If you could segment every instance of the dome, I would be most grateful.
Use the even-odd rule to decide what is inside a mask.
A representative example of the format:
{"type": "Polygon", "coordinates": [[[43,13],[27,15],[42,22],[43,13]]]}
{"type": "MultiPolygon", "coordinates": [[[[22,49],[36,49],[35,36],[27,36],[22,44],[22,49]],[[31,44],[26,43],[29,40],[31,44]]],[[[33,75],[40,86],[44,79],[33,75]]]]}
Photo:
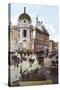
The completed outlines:
{"type": "Polygon", "coordinates": [[[20,20],[24,19],[28,19],[26,20],[31,21],[31,19],[29,15],[25,13],[24,13],[20,15],[18,19],[18,20],[22,19],[20,20]]]}
{"type": "Polygon", "coordinates": [[[18,20],[27,19],[29,21],[31,21],[31,19],[29,15],[27,14],[26,13],[26,8],[24,6],[24,13],[23,13],[19,16],[18,20]]]}

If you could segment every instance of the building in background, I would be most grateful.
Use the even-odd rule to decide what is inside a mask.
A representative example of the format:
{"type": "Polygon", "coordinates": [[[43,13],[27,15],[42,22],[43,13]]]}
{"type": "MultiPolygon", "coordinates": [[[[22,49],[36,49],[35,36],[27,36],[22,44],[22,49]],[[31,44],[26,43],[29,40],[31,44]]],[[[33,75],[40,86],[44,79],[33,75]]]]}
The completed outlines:
{"type": "Polygon", "coordinates": [[[55,41],[51,40],[49,42],[49,52],[56,51],[58,51],[58,42],[53,42],[55,41]]]}
{"type": "Polygon", "coordinates": [[[10,28],[10,50],[11,52],[15,52],[17,48],[16,46],[17,38],[17,27],[15,25],[11,25],[10,28]]]}

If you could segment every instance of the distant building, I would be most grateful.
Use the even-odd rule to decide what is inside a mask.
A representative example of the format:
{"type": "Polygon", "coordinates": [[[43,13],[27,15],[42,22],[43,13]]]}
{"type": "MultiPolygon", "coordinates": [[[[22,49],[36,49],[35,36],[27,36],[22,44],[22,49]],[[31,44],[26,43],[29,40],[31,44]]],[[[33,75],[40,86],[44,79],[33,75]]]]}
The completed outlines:
{"type": "Polygon", "coordinates": [[[54,40],[50,40],[49,43],[49,52],[56,51],[58,51],[58,43],[53,41],[54,40]]]}
{"type": "Polygon", "coordinates": [[[49,34],[46,29],[45,26],[44,27],[42,20],[41,23],[38,19],[38,16],[36,19],[36,25],[34,26],[32,25],[32,21],[30,16],[26,13],[26,8],[24,8],[24,12],[19,16],[18,20],[18,24],[15,26],[11,26],[10,34],[11,42],[10,40],[11,44],[10,42],[11,46],[11,51],[14,51],[20,49],[21,50],[36,51],[40,51],[45,49],[49,49],[49,34]]]}
{"type": "Polygon", "coordinates": [[[58,50],[58,42],[55,42],[55,50],[59,51],[58,50]]]}
{"type": "Polygon", "coordinates": [[[16,50],[17,49],[16,45],[17,39],[17,27],[15,25],[11,25],[10,28],[10,51],[12,52],[16,50]]]}

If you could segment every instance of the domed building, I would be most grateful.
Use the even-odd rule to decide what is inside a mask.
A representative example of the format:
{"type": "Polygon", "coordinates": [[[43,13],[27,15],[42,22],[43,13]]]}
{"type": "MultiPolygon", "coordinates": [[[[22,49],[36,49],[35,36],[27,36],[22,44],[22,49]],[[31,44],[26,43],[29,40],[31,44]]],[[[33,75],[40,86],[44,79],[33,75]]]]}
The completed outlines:
{"type": "Polygon", "coordinates": [[[18,40],[18,47],[21,49],[27,50],[31,50],[32,46],[32,39],[33,29],[31,27],[31,20],[30,16],[26,13],[26,8],[24,6],[24,13],[21,14],[18,19],[17,29],[18,33],[18,38],[17,36],[18,40]]]}
{"type": "MultiPolygon", "coordinates": [[[[26,9],[24,6],[24,11],[20,16],[19,14],[18,20],[18,24],[16,26],[15,30],[16,34],[15,32],[15,38],[17,39],[12,38],[13,42],[15,40],[16,41],[15,44],[16,48],[14,49],[16,50],[31,51],[32,53],[32,51],[36,52],[40,52],[41,51],[45,49],[43,48],[47,48],[48,50],[49,44],[49,34],[45,28],[45,25],[44,27],[42,20],[41,23],[38,19],[38,16],[36,19],[36,25],[34,26],[32,25],[32,21],[30,16],[26,13],[26,9]]],[[[13,35],[14,37],[14,32],[13,35]]]]}

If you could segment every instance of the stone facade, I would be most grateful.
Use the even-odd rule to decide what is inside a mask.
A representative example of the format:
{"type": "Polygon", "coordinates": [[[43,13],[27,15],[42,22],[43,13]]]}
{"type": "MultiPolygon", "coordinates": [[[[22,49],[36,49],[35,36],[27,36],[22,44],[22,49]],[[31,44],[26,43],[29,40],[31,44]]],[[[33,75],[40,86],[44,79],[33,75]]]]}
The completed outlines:
{"type": "Polygon", "coordinates": [[[30,16],[26,13],[26,9],[24,7],[24,13],[21,14],[18,19],[18,24],[15,26],[11,26],[10,35],[11,40],[10,38],[11,46],[10,44],[11,48],[11,51],[15,50],[13,49],[18,50],[18,49],[21,50],[35,51],[39,51],[44,50],[44,48],[45,46],[48,50],[49,45],[48,47],[49,43],[49,34],[45,28],[45,25],[44,27],[42,20],[41,23],[38,19],[38,16],[36,19],[36,25],[34,26],[33,27],[32,22],[30,16]]]}

